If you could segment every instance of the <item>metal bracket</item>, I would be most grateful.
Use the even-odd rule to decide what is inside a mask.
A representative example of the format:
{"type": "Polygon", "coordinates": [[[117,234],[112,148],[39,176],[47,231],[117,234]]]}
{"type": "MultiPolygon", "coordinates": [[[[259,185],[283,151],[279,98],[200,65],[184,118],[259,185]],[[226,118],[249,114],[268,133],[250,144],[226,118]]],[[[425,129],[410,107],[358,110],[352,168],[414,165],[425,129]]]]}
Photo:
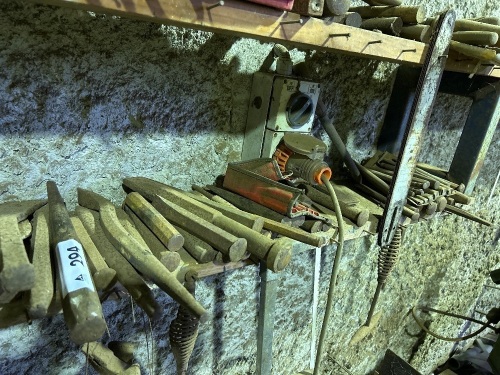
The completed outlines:
{"type": "MultiPolygon", "coordinates": [[[[473,189],[497,125],[500,120],[500,81],[497,77],[477,76],[470,77],[468,74],[445,71],[438,92],[472,98],[472,104],[449,170],[449,178],[457,183],[463,183],[466,187],[465,193],[470,194],[473,189]]],[[[378,150],[398,154],[404,132],[404,127],[408,118],[408,111],[413,100],[418,79],[421,69],[404,66],[399,66],[397,73],[382,129],[378,141],[378,150]]]]}
{"type": "Polygon", "coordinates": [[[437,93],[446,62],[447,51],[453,30],[456,16],[454,10],[449,10],[440,16],[437,22],[436,28],[433,33],[424,64],[420,73],[414,99],[408,114],[408,121],[403,138],[402,146],[398,156],[383,216],[379,224],[379,235],[378,242],[381,247],[389,245],[399,224],[402,211],[405,203],[420,147],[423,131],[428,121],[437,93]]]}

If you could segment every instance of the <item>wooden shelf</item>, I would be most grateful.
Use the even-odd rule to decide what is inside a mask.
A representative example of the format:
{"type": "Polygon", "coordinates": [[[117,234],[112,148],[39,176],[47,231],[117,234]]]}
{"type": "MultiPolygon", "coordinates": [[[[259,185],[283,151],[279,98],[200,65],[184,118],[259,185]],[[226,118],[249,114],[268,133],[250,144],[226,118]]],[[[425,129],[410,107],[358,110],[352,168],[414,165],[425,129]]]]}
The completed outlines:
{"type": "MultiPolygon", "coordinates": [[[[241,0],[226,0],[224,5],[206,9],[218,0],[207,2],[200,0],[32,0],[41,3],[67,7],[89,11],[112,14],[124,17],[146,20],[166,24],[257,39],[268,42],[278,42],[306,49],[322,50],[397,63],[417,66],[422,65],[427,46],[422,43],[339,24],[312,17],[301,17],[303,23],[281,23],[300,19],[299,15],[274,9],[241,0]]],[[[446,70],[500,77],[500,69],[460,55],[450,53],[446,70]]]]}

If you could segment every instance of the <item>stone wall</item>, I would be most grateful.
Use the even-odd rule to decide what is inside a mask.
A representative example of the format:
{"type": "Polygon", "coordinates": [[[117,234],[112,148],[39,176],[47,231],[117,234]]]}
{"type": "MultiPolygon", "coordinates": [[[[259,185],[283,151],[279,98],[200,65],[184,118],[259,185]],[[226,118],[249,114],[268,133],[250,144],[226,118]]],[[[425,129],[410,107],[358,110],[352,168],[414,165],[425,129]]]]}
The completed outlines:
{"type": "MultiPolygon", "coordinates": [[[[226,164],[240,159],[252,74],[260,69],[273,47],[268,43],[18,1],[0,0],[0,200],[44,198],[46,181],[55,179],[70,209],[76,205],[76,187],[91,188],[118,203],[122,201],[121,178],[136,175],[158,179],[184,189],[213,182],[214,178],[225,171],[226,164]]],[[[376,283],[376,239],[368,237],[347,243],[341,267],[325,361],[325,373],[341,374],[335,361],[351,369],[353,374],[368,374],[389,347],[426,374],[447,357],[451,345],[427,337],[419,346],[418,328],[407,312],[416,303],[468,314],[481,294],[488,270],[500,264],[498,243],[492,243],[498,226],[489,228],[452,216],[412,226],[406,235],[399,263],[382,294],[378,308],[383,314],[378,327],[361,343],[348,347],[349,340],[364,321],[376,283]]],[[[192,359],[192,374],[254,374],[255,364],[259,274],[255,266],[199,281],[196,296],[211,314],[202,326],[192,359]]],[[[291,50],[294,61],[308,60],[322,84],[322,94],[340,134],[358,161],[373,154],[397,65],[321,52],[291,50]]],[[[62,315],[0,331],[0,374],[86,374],[86,359],[68,339],[62,315]]],[[[298,254],[282,277],[278,295],[274,355],[274,374],[291,374],[309,367],[313,253],[298,254]]],[[[155,291],[165,310],[165,317],[152,325],[127,297],[104,303],[110,335],[102,340],[128,340],[140,342],[137,359],[145,373],[172,374],[176,372],[166,333],[177,307],[162,291],[155,291]]],[[[439,96],[422,153],[423,160],[444,167],[448,166],[470,103],[445,94],[439,96]]],[[[498,186],[487,203],[499,167],[500,139],[497,129],[475,191],[476,200],[470,209],[497,223],[500,217],[500,194],[498,186]]],[[[452,6],[461,18],[500,14],[500,3],[486,0],[450,1],[427,3],[429,15],[452,6]]],[[[323,250],[319,317],[321,322],[335,247],[323,250]]],[[[450,336],[458,335],[462,322],[436,317],[431,327],[450,336]]],[[[340,163],[333,150],[330,156],[335,171],[339,171],[340,163]]],[[[316,134],[326,140],[325,134],[318,128],[316,134]]]]}

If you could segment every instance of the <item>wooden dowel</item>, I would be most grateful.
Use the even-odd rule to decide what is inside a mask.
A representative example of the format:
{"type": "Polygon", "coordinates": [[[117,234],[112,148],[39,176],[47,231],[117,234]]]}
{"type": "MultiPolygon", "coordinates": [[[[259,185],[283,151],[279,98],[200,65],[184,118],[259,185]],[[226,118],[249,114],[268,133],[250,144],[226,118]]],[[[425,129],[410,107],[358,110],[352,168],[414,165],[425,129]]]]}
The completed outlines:
{"type": "Polygon", "coordinates": [[[147,246],[151,251],[170,272],[174,272],[180,264],[181,260],[181,256],[175,256],[176,252],[169,251],[165,246],[147,226],[141,220],[128,206],[124,205],[123,207],[125,211],[131,218],[137,230],[140,234],[145,242],[147,246]]]}
{"type": "Polygon", "coordinates": [[[491,46],[496,44],[499,40],[499,36],[497,33],[489,31],[455,31],[452,36],[452,40],[459,42],[476,46],[491,46]]]}
{"type": "Polygon", "coordinates": [[[432,32],[431,26],[426,25],[418,24],[420,25],[403,26],[399,36],[407,39],[411,39],[427,43],[429,42],[432,32]]]}
{"type": "Polygon", "coordinates": [[[326,16],[342,15],[346,13],[348,11],[351,4],[351,0],[325,0],[323,12],[323,15],[326,16]]]}
{"type": "Polygon", "coordinates": [[[362,23],[362,19],[359,13],[353,12],[347,12],[346,14],[337,16],[333,16],[324,20],[326,21],[330,20],[336,23],[345,24],[345,25],[354,27],[358,28],[360,27],[362,23]]]}
{"type": "Polygon", "coordinates": [[[470,19],[470,20],[493,25],[497,25],[500,26],[500,18],[496,17],[477,17],[479,18],[474,18],[470,19]]]}
{"type": "Polygon", "coordinates": [[[397,35],[401,32],[403,25],[403,20],[399,17],[387,17],[383,18],[370,18],[363,21],[361,25],[361,29],[372,30],[379,30],[383,32],[390,35],[397,35]]]}
{"type": "Polygon", "coordinates": [[[404,23],[412,24],[417,23],[422,23],[426,19],[425,10],[423,6],[398,6],[394,7],[390,6],[375,6],[371,7],[367,6],[363,6],[359,7],[353,7],[348,10],[352,12],[356,12],[360,14],[362,18],[394,17],[400,17],[404,23]]]}
{"type": "Polygon", "coordinates": [[[163,216],[144,198],[139,193],[133,192],[128,194],[123,204],[129,207],[169,250],[176,251],[183,246],[184,240],[171,223],[163,216]]]}
{"type": "Polygon", "coordinates": [[[472,57],[482,61],[488,61],[498,65],[500,65],[500,55],[494,50],[470,45],[458,42],[452,40],[450,43],[450,48],[466,56],[472,57]]]}
{"type": "Polygon", "coordinates": [[[460,19],[456,21],[454,31],[486,31],[491,32],[500,33],[500,26],[492,24],[464,19],[460,19]]]}

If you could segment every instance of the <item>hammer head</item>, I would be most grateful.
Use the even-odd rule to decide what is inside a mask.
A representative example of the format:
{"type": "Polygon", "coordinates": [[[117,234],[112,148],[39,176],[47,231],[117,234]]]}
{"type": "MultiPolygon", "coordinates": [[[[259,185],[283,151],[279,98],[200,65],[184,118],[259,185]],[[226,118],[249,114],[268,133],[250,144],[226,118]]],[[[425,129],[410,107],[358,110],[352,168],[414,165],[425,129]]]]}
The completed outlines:
{"type": "Polygon", "coordinates": [[[48,202],[45,200],[29,200],[25,201],[12,201],[8,202],[0,203],[0,218],[15,218],[17,222],[19,222],[26,219],[34,213],[38,209],[45,205],[48,202]]]}

